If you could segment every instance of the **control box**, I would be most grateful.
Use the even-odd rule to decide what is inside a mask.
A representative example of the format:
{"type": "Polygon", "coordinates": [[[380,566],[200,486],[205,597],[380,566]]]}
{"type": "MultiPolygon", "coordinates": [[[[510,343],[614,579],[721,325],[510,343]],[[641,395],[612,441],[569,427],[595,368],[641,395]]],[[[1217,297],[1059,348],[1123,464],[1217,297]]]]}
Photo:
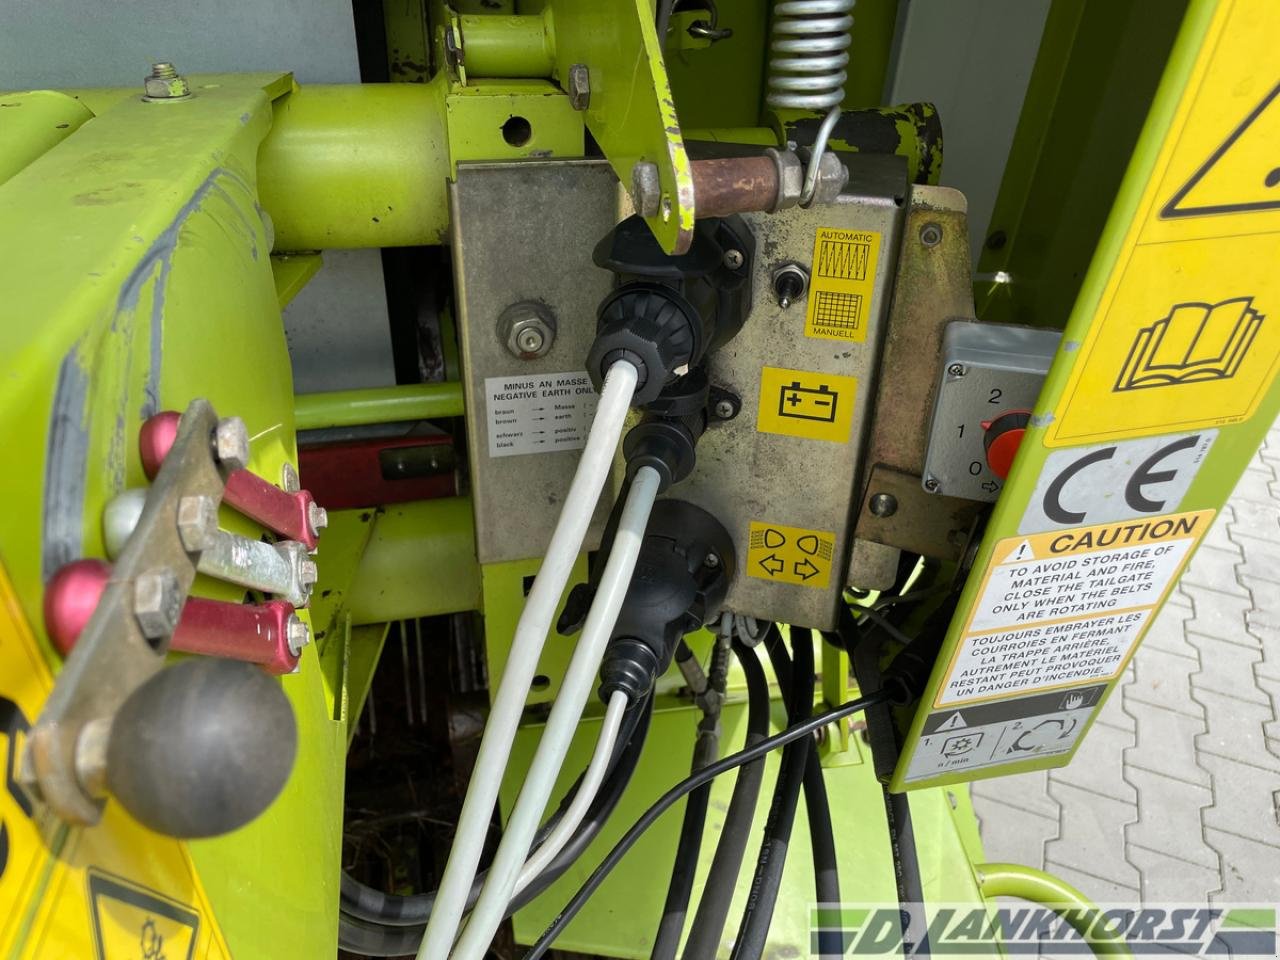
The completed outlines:
{"type": "Polygon", "coordinates": [[[942,357],[922,481],[928,493],[977,501],[996,501],[1009,472],[1060,339],[1060,332],[1019,326],[959,321],[950,324],[944,334],[942,357]]]}

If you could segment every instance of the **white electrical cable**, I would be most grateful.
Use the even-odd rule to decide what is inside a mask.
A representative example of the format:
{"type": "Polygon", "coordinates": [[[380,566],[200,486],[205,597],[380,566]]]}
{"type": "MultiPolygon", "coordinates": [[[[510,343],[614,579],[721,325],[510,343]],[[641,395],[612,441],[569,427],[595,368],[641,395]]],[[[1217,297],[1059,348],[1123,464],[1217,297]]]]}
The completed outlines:
{"type": "Polygon", "coordinates": [[[517,895],[536,878],[568,842],[584,819],[606,776],[629,700],[623,691],[615,691],[609,700],[592,758],[569,806],[551,833],[523,865],[513,893],[517,895]]]}
{"type": "Polygon", "coordinates": [[[588,438],[544,558],[520,616],[478,753],[446,867],[417,958],[421,960],[444,960],[449,955],[483,851],[498,792],[541,652],[606,479],[612,470],[614,457],[639,376],[633,364],[617,361],[607,373],[588,438]]]}
{"type": "Polygon", "coordinates": [[[631,483],[610,552],[582,631],[517,800],[509,818],[483,888],[452,953],[453,960],[480,960],[485,954],[505,914],[521,870],[567,754],[585,704],[597,682],[598,671],[634,572],[649,518],[661,482],[658,472],[649,467],[640,467],[631,483]]]}

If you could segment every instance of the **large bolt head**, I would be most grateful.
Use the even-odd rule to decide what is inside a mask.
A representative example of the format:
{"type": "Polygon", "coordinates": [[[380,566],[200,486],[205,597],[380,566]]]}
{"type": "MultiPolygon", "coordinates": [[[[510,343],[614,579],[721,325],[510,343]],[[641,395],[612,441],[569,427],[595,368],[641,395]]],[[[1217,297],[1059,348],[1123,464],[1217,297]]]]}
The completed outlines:
{"type": "Polygon", "coordinates": [[[134,613],[143,635],[149,640],[159,640],[171,635],[178,622],[185,599],[180,589],[176,576],[172,571],[161,568],[144,573],[136,579],[134,586],[134,613]]]}
{"type": "Polygon", "coordinates": [[[308,522],[314,534],[319,535],[320,531],[327,528],[328,522],[327,511],[313,501],[310,501],[307,508],[308,512],[308,522]]]}
{"type": "Polygon", "coordinates": [[[545,305],[532,301],[523,301],[507,307],[499,318],[498,331],[508,350],[514,356],[527,360],[545,356],[551,348],[555,340],[556,326],[554,317],[545,305]]]}
{"type": "Polygon", "coordinates": [[[577,111],[582,111],[588,108],[590,100],[589,70],[585,64],[578,63],[571,66],[569,70],[567,89],[571,107],[577,111]]]}
{"type": "Polygon", "coordinates": [[[177,526],[184,548],[189,552],[197,552],[205,550],[214,542],[218,529],[218,503],[214,498],[206,495],[193,495],[180,498],[177,513],[177,526]]]}
{"type": "Polygon", "coordinates": [[[660,213],[661,187],[658,166],[654,163],[642,160],[633,166],[631,196],[637,213],[644,217],[656,216],[660,213]]]}
{"type": "Polygon", "coordinates": [[[244,421],[238,417],[228,417],[218,422],[214,437],[214,452],[217,459],[224,469],[228,471],[247,469],[250,457],[250,448],[248,432],[244,421]]]}

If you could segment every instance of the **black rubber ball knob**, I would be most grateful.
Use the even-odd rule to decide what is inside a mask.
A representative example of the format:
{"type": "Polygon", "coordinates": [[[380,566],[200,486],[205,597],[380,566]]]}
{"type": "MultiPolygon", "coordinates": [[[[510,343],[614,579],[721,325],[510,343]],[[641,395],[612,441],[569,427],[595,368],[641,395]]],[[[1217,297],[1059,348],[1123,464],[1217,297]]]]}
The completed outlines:
{"type": "Polygon", "coordinates": [[[210,837],[226,833],[253,821],[279,795],[291,772],[297,750],[297,728],[292,709],[277,680],[250,663],[214,658],[192,658],[162,670],[130,695],[113,721],[107,753],[107,780],[110,791],[136,820],[158,833],[180,838],[210,837]]]}

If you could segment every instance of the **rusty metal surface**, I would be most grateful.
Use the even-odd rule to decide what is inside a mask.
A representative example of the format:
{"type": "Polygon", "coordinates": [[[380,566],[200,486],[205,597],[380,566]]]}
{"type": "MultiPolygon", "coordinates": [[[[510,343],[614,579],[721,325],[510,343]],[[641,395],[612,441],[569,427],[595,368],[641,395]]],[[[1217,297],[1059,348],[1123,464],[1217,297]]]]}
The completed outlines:
{"type": "Polygon", "coordinates": [[[888,566],[882,551],[875,551],[876,563],[865,562],[873,553],[856,550],[857,540],[865,540],[940,557],[954,555],[945,535],[950,529],[955,506],[946,499],[919,493],[932,503],[921,505],[918,516],[908,520],[902,511],[886,519],[869,514],[870,480],[878,467],[916,476],[918,486],[925,456],[944,331],[948,322],[975,318],[965,197],[949,187],[912,186],[884,349],[875,409],[874,429],[868,445],[863,502],[856,528],[848,581],[851,585],[883,589],[892,584],[882,582],[888,566]],[[921,533],[929,533],[934,539],[922,540],[921,533]]]}
{"type": "Polygon", "coordinates": [[[776,206],[779,192],[779,177],[776,163],[768,156],[695,160],[691,162],[697,215],[701,218],[728,216],[732,214],[772,210],[776,206]]]}
{"type": "Polygon", "coordinates": [[[868,542],[886,545],[940,559],[959,559],[976,519],[985,507],[984,503],[930,494],[922,488],[919,475],[898,471],[880,464],[873,466],[857,521],[858,537],[868,542]],[[892,497],[896,505],[891,515],[879,516],[871,510],[871,501],[879,495],[892,497]]]}
{"type": "Polygon", "coordinates": [[[77,741],[87,724],[110,718],[135,689],[161,669],[182,604],[195,577],[197,554],[188,553],[181,539],[177,520],[180,500],[188,496],[206,496],[220,501],[225,476],[215,462],[211,440],[219,421],[207,401],[194,400],[183,415],[177,438],[154,481],[136,528],[117,561],[103,595],[64,666],[38,720],[29,735],[22,776],[24,783],[36,785],[40,796],[65,821],[91,825],[100,819],[102,802],[85,791],[76,774],[77,741]],[[135,591],[139,579],[158,575],[171,576],[172,593],[178,598],[168,629],[147,637],[139,621],[135,591]]]}

